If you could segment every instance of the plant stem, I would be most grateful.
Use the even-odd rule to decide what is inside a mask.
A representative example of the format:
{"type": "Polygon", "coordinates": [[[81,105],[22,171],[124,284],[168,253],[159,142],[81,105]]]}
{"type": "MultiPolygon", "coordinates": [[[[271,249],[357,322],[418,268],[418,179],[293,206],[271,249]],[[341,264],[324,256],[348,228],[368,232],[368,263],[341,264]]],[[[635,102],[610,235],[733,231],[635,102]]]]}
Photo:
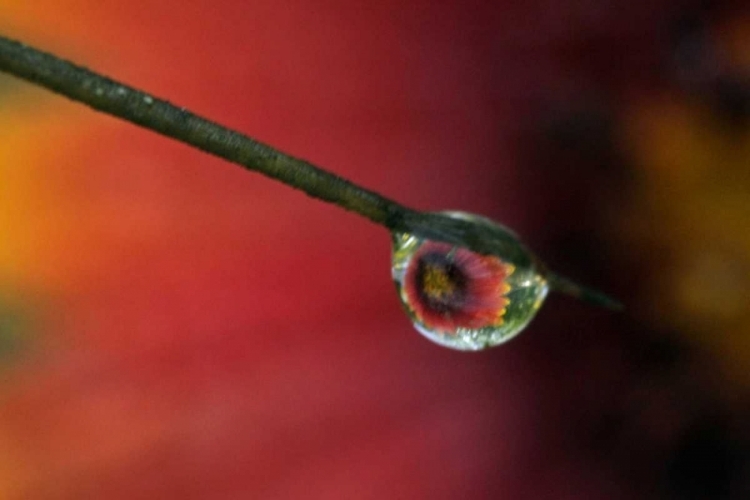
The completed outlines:
{"type": "Polygon", "coordinates": [[[50,54],[0,36],[0,70],[9,73],[98,110],[136,124],[272,178],[303,191],[313,197],[332,203],[361,215],[392,230],[398,229],[400,219],[412,211],[387,198],[301,160],[285,154],[271,147],[146,93],[110,79],[50,54]]]}
{"type": "MultiPolygon", "coordinates": [[[[525,266],[532,265],[530,254],[512,235],[500,234],[486,225],[478,224],[440,214],[413,210],[300,159],[294,158],[238,132],[229,129],[146,93],[103,76],[70,62],[10,39],[0,36],[0,70],[18,77],[101,111],[189,145],[284,183],[318,199],[329,202],[356,213],[394,232],[415,234],[421,237],[454,243],[481,253],[498,253],[512,264],[525,266]]],[[[552,274],[552,288],[592,303],[616,309],[618,304],[604,295],[552,274]]]]}
{"type": "Polygon", "coordinates": [[[616,311],[620,311],[624,309],[623,304],[616,300],[598,291],[579,284],[569,279],[554,273],[548,273],[547,279],[552,290],[604,308],[616,311]]]}
{"type": "MultiPolygon", "coordinates": [[[[394,232],[409,233],[463,245],[480,252],[489,253],[497,250],[498,245],[482,228],[438,214],[413,210],[300,159],[285,154],[267,145],[201,117],[154,96],[101,75],[51,54],[0,36],[0,71],[6,72],[96,109],[184,143],[282,182],[315,198],[332,203],[358,214],[394,232]]],[[[507,257],[514,259],[514,244],[507,244],[507,257]]]]}

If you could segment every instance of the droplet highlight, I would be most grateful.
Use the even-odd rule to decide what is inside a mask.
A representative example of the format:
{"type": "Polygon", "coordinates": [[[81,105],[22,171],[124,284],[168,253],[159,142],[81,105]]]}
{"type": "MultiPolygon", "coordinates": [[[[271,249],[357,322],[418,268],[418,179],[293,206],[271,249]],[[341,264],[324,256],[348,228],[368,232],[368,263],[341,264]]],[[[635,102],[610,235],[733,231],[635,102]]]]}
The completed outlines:
{"type": "Polygon", "coordinates": [[[429,339],[443,346],[460,350],[480,350],[504,343],[519,334],[536,314],[549,290],[548,283],[534,264],[535,259],[508,229],[486,218],[461,212],[443,212],[447,216],[482,225],[483,229],[498,232],[505,244],[496,252],[481,254],[457,244],[432,240],[405,233],[394,233],[393,238],[393,259],[392,274],[402,304],[417,330],[429,339]],[[510,257],[502,255],[501,251],[508,253],[507,243],[509,239],[517,242],[510,257]]]}

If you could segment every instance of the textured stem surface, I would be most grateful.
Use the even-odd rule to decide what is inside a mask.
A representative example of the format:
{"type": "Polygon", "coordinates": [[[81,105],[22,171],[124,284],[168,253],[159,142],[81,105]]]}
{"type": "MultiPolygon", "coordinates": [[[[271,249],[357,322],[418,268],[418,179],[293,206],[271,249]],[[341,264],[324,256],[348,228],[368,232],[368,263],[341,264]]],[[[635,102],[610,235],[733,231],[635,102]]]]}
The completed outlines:
{"type": "MultiPolygon", "coordinates": [[[[485,224],[478,224],[437,213],[415,211],[300,159],[294,158],[258,141],[173,105],[166,101],[19,42],[0,36],[0,70],[18,77],[101,111],[133,123],[282,182],[315,198],[332,203],[362,216],[394,232],[414,234],[423,238],[449,242],[486,254],[496,254],[516,265],[527,266],[532,264],[529,254],[515,237],[493,229],[485,224]]],[[[621,308],[619,303],[600,293],[581,286],[565,278],[550,273],[548,278],[553,289],[589,302],[613,309],[621,308]]]]}
{"type": "Polygon", "coordinates": [[[267,145],[201,117],[161,99],[98,74],[87,69],[18,42],[0,36],[0,70],[24,79],[100,111],[123,119],[275,179],[300,190],[315,198],[330,202],[357,213],[392,230],[409,210],[393,201],[306,162],[283,153],[267,145]]]}

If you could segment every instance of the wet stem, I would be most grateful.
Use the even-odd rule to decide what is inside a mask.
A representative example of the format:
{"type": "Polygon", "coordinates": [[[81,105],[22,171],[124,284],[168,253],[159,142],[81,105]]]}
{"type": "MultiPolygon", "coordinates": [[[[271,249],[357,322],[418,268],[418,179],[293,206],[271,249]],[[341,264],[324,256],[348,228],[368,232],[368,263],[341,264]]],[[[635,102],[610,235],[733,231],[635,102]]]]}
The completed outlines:
{"type": "MultiPolygon", "coordinates": [[[[506,248],[511,262],[522,257],[514,254],[518,241],[500,241],[482,228],[439,214],[414,210],[295,157],[288,155],[239,132],[227,128],[159,98],[111,79],[53,55],[0,35],[0,70],[86,105],[94,109],[122,119],[274,179],[320,200],[338,205],[396,233],[409,233],[432,239],[461,245],[481,253],[489,253],[489,249],[506,248]]],[[[617,304],[601,294],[584,288],[568,280],[550,274],[552,287],[562,292],[593,303],[610,307],[617,304]]]]}

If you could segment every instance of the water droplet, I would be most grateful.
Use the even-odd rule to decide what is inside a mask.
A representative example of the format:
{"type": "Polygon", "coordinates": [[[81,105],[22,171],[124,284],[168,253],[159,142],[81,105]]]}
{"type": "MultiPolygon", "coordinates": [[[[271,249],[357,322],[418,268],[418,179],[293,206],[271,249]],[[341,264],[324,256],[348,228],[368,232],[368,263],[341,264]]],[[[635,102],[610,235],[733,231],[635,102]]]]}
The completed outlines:
{"type": "Polygon", "coordinates": [[[498,236],[497,240],[504,243],[494,252],[480,254],[461,245],[423,238],[413,234],[393,233],[393,262],[392,273],[402,303],[417,330],[429,339],[444,346],[461,350],[480,350],[506,342],[521,332],[536,314],[549,290],[547,281],[535,264],[535,258],[509,230],[486,218],[462,212],[442,212],[445,216],[481,225],[483,231],[498,236]],[[512,252],[508,252],[508,240],[513,244],[512,252]]]}

